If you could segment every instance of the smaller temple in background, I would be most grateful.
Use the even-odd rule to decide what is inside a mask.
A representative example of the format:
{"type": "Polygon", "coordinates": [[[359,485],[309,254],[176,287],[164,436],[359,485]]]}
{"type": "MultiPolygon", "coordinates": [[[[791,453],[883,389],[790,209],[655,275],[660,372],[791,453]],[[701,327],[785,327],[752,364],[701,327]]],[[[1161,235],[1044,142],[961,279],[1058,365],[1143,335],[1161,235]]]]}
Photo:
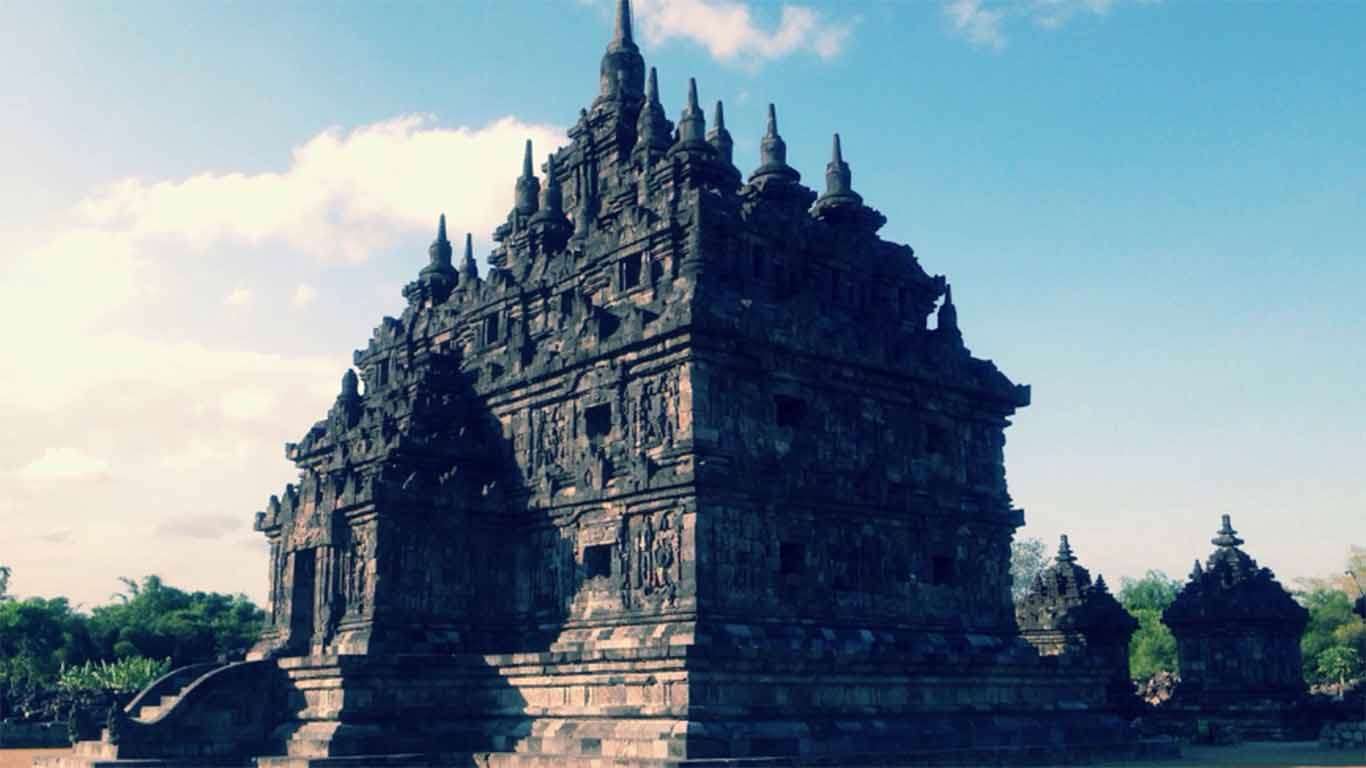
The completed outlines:
{"type": "Polygon", "coordinates": [[[1108,678],[1107,695],[1110,705],[1124,711],[1138,704],[1129,675],[1129,641],[1139,624],[1109,591],[1102,576],[1098,575],[1093,583],[1089,570],[1079,565],[1066,535],[1063,535],[1054,564],[1038,574],[1023,600],[1016,605],[1016,616],[1022,637],[1033,645],[1042,656],[1059,656],[1061,663],[1080,665],[1104,671],[1108,678]]]}
{"type": "Polygon", "coordinates": [[[1246,739],[1312,737],[1312,731],[1300,735],[1299,713],[1306,698],[1300,642],[1310,615],[1273,576],[1240,548],[1244,542],[1232,527],[1229,515],[1224,515],[1218,533],[1211,541],[1217,547],[1203,566],[1197,559],[1189,580],[1162,617],[1176,639],[1181,681],[1167,707],[1169,714],[1180,714],[1187,720],[1246,739]]]}

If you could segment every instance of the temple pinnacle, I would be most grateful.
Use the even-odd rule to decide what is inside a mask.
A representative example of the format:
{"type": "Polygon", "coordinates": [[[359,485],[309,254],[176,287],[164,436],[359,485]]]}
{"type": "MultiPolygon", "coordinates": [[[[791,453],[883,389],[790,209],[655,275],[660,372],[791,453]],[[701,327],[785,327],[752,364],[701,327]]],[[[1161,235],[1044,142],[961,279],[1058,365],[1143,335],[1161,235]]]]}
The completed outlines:
{"type": "Polygon", "coordinates": [[[647,77],[645,103],[640,112],[637,123],[637,151],[648,150],[664,150],[668,148],[671,140],[672,127],[669,123],[659,99],[657,72],[652,66],[647,77]]]}
{"type": "Polygon", "coordinates": [[[840,135],[836,132],[833,137],[832,158],[826,169],[826,190],[817,206],[852,205],[857,206],[862,204],[862,198],[852,191],[851,180],[851,172],[848,165],[843,159],[840,135]]]}
{"type": "Polygon", "coordinates": [[[952,333],[956,337],[961,338],[959,334],[958,321],[956,307],[953,302],[951,286],[946,284],[944,301],[939,308],[937,315],[937,327],[939,331],[952,333]]]}
{"type": "Polygon", "coordinates": [[[705,119],[698,103],[696,80],[690,77],[686,104],[679,118],[678,131],[678,147],[684,147],[701,145],[703,149],[707,148],[705,141],[705,119]]]}
{"type": "Polygon", "coordinates": [[[646,90],[646,98],[648,104],[655,105],[659,104],[657,73],[656,68],[652,66],[649,69],[646,90]]]}
{"type": "Polygon", "coordinates": [[[786,144],[778,133],[775,105],[770,103],[768,107],[768,116],[766,130],[760,144],[760,167],[751,174],[751,182],[774,180],[794,183],[800,180],[800,174],[788,165],[786,159],[786,144]]]}
{"type": "Polygon", "coordinates": [[[619,0],[616,11],[614,35],[608,48],[634,48],[632,29],[631,9],[629,0],[619,0]]]}
{"type": "Polygon", "coordinates": [[[728,166],[733,165],[733,149],[734,143],[732,138],[725,126],[723,104],[719,99],[715,107],[713,123],[713,128],[707,135],[708,140],[716,150],[721,160],[728,166]]]}
{"type": "Polygon", "coordinates": [[[467,233],[465,240],[464,255],[461,267],[462,279],[472,282],[478,279],[478,268],[474,257],[472,239],[472,234],[467,233]]]}
{"type": "Polygon", "coordinates": [[[425,275],[440,274],[449,276],[454,273],[451,265],[452,249],[451,245],[447,238],[445,217],[444,213],[439,216],[438,229],[436,237],[429,247],[429,264],[422,269],[420,274],[425,275]]]}
{"type": "Polygon", "coordinates": [[[537,211],[539,203],[540,185],[533,169],[532,158],[533,147],[531,139],[526,139],[522,168],[522,175],[517,179],[515,187],[515,211],[525,215],[530,215],[537,211]]]}
{"type": "Polygon", "coordinates": [[[1216,536],[1210,541],[1217,546],[1227,548],[1237,547],[1245,542],[1237,536],[1237,531],[1232,528],[1230,515],[1224,514],[1222,517],[1222,525],[1216,536]]]}
{"type": "Polygon", "coordinates": [[[1060,536],[1060,543],[1058,553],[1055,560],[1060,564],[1070,564],[1076,562],[1076,558],[1072,551],[1067,535],[1060,536]]]}

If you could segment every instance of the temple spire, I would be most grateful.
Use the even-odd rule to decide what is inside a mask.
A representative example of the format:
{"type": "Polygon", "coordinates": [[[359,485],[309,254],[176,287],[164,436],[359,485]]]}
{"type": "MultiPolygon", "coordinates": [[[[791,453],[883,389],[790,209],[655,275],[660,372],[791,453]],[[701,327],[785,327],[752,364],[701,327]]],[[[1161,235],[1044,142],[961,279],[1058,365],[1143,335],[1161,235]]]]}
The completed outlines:
{"type": "Polygon", "coordinates": [[[465,239],[464,256],[461,267],[462,280],[473,282],[478,279],[478,268],[474,256],[472,240],[472,234],[467,233],[465,239]]]}
{"type": "Polygon", "coordinates": [[[1222,517],[1222,525],[1215,538],[1210,541],[1218,547],[1227,548],[1231,548],[1241,546],[1245,541],[1237,536],[1237,531],[1232,528],[1230,515],[1224,514],[1222,517]]]}
{"type": "Polygon", "coordinates": [[[844,162],[840,135],[836,132],[833,137],[832,156],[825,173],[826,190],[817,205],[823,207],[834,205],[862,205],[862,198],[853,192],[851,184],[851,172],[848,164],[844,162]]]}
{"type": "Polygon", "coordinates": [[[439,273],[445,275],[454,275],[452,264],[452,247],[446,236],[446,220],[443,212],[439,217],[437,236],[429,247],[429,264],[421,270],[421,275],[430,275],[434,273],[439,273]]]}
{"type": "Polygon", "coordinates": [[[644,76],[644,61],[633,39],[630,0],[619,0],[617,5],[614,31],[602,60],[600,71],[600,93],[595,103],[618,102],[638,100],[642,91],[644,76]]]}
{"type": "Polygon", "coordinates": [[[946,284],[944,300],[937,313],[937,328],[942,332],[950,332],[959,335],[958,321],[956,307],[953,302],[951,286],[946,284]]]}
{"type": "Polygon", "coordinates": [[[1058,553],[1055,559],[1058,564],[1071,564],[1076,562],[1076,558],[1071,548],[1067,535],[1060,536],[1060,543],[1058,553]]]}
{"type": "Polygon", "coordinates": [[[529,215],[536,212],[538,208],[538,199],[540,191],[539,181],[536,176],[533,169],[532,158],[533,147],[531,139],[526,139],[521,176],[517,179],[515,189],[515,210],[519,213],[529,215]]]}
{"type": "Polygon", "coordinates": [[[608,49],[635,48],[632,32],[632,21],[630,4],[629,0],[618,0],[616,12],[614,33],[608,49]]]}
{"type": "Polygon", "coordinates": [[[733,149],[734,143],[732,138],[725,126],[723,103],[718,99],[715,107],[712,130],[707,135],[708,140],[717,151],[721,159],[728,165],[733,164],[733,149]]]}
{"type": "Polygon", "coordinates": [[[751,183],[763,180],[778,180],[796,183],[800,178],[800,174],[787,164],[786,145],[778,131],[775,107],[771,102],[768,106],[768,116],[766,130],[760,145],[760,166],[751,176],[751,183]]]}
{"type": "Polygon", "coordinates": [[[645,103],[640,112],[637,125],[637,151],[644,149],[664,150],[668,148],[671,138],[672,127],[669,123],[659,99],[657,73],[655,67],[650,67],[645,92],[645,103]]]}
{"type": "Polygon", "coordinates": [[[678,143],[680,147],[691,145],[705,144],[705,120],[698,102],[696,80],[690,77],[686,104],[679,118],[678,131],[678,143]]]}

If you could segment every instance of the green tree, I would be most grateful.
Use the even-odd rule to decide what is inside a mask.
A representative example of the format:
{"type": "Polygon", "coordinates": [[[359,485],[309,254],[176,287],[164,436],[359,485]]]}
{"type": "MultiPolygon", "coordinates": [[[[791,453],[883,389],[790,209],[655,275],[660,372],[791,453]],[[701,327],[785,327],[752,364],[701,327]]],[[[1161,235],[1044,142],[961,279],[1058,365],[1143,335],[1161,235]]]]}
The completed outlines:
{"type": "Polygon", "coordinates": [[[1321,652],[1316,659],[1316,670],[1322,678],[1335,681],[1340,685],[1345,685],[1346,680],[1354,677],[1360,673],[1362,666],[1361,655],[1353,648],[1339,645],[1330,647],[1321,652]]]}
{"type": "Polygon", "coordinates": [[[8,566],[0,565],[0,601],[5,601],[13,599],[8,593],[8,586],[12,573],[12,569],[8,566]]]}
{"type": "Polygon", "coordinates": [[[1024,538],[1012,541],[1011,546],[1010,573],[1012,577],[1012,599],[1017,602],[1023,598],[1036,578],[1045,568],[1045,543],[1037,538],[1024,538]]]}
{"type": "Polygon", "coordinates": [[[109,659],[133,657],[170,658],[174,666],[211,660],[219,654],[249,647],[256,639],[264,620],[264,613],[244,596],[201,592],[188,592],[166,585],[158,576],[147,576],[140,583],[124,578],[125,591],[116,596],[116,602],[95,608],[90,619],[91,634],[99,649],[101,658],[109,659]]]}
{"type": "Polygon", "coordinates": [[[1182,585],[1161,571],[1150,570],[1140,579],[1123,578],[1117,597],[1119,601],[1140,623],[1130,642],[1130,677],[1137,680],[1147,679],[1160,672],[1177,672],[1176,641],[1171,632],[1161,620],[1162,611],[1171,605],[1182,585]]]}
{"type": "MultiPolygon", "coordinates": [[[[1366,580],[1361,574],[1366,571],[1366,549],[1351,546],[1347,556],[1345,573],[1334,577],[1299,580],[1295,596],[1309,612],[1309,621],[1301,640],[1302,655],[1305,660],[1304,673],[1306,681],[1310,683],[1342,682],[1337,674],[1327,672],[1318,662],[1325,658],[1339,660],[1333,669],[1341,668],[1341,659],[1350,658],[1353,653],[1358,660],[1366,658],[1366,623],[1353,612],[1353,603],[1357,593],[1356,579],[1366,580]]],[[[1362,673],[1359,660],[1358,666],[1345,672],[1349,678],[1362,673]]]]}

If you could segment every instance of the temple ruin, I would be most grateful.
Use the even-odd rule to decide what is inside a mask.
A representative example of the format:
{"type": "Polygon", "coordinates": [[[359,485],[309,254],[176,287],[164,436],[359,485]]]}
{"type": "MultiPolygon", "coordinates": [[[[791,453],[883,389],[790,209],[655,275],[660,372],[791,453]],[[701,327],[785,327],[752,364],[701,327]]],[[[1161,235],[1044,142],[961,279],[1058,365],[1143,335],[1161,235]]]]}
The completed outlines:
{"type": "MultiPolygon", "coordinates": [[[[594,101],[542,164],[528,142],[511,209],[482,275],[468,235],[458,264],[443,219],[399,317],[385,317],[355,358],[331,410],[286,451],[301,473],[255,520],[270,545],[270,627],[246,661],[167,676],[143,693],[101,740],[81,743],[74,764],[183,765],[215,760],[279,767],[347,765],[644,766],[907,763],[946,755],[968,763],[1136,753],[1143,748],[1111,706],[1112,664],[1059,666],[1020,637],[1011,600],[1010,540],[1025,518],[1008,495],[1003,457],[1006,426],[1031,393],[967,349],[946,278],[927,272],[911,248],[877,236],[885,218],[856,194],[837,134],[820,194],[801,184],[770,106],[757,169],[742,178],[719,101],[708,126],[693,81],[674,123],[632,37],[629,3],[621,0],[594,101]]],[[[1093,602],[1104,589],[1074,574],[1065,596],[1093,602]]]]}

